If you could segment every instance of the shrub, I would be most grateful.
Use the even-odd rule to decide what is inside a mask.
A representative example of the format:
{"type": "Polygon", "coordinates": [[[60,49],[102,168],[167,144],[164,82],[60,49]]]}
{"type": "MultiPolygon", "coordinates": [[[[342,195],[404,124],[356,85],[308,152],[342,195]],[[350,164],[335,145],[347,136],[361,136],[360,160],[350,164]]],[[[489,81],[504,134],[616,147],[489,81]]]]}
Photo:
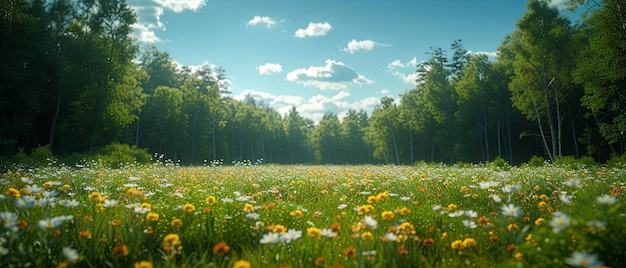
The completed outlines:
{"type": "Polygon", "coordinates": [[[150,162],[151,158],[150,154],[148,154],[147,149],[139,148],[134,147],[127,144],[116,143],[112,143],[107,145],[100,150],[100,153],[96,154],[95,159],[101,161],[105,164],[110,166],[114,168],[118,168],[125,164],[133,163],[142,164],[147,164],[150,162]]]}
{"type": "Polygon", "coordinates": [[[626,154],[624,154],[620,156],[616,155],[612,155],[612,156],[609,161],[605,164],[606,167],[613,168],[626,168],[626,154]]]}
{"type": "Polygon", "coordinates": [[[529,167],[540,167],[544,166],[545,162],[545,159],[541,156],[539,156],[533,155],[529,161],[525,164],[529,167]]]}
{"type": "Polygon", "coordinates": [[[30,155],[25,152],[24,148],[19,148],[17,152],[14,157],[15,162],[18,163],[30,166],[43,166],[49,163],[50,161],[55,159],[53,154],[48,145],[40,146],[36,148],[31,151],[30,155]]]}
{"type": "Polygon", "coordinates": [[[575,169],[588,168],[593,166],[596,164],[592,157],[586,156],[584,156],[578,159],[577,159],[573,156],[560,156],[555,159],[555,163],[554,164],[561,167],[571,169],[575,169]]]}
{"type": "Polygon", "coordinates": [[[510,169],[511,166],[509,162],[503,158],[499,156],[497,156],[493,161],[489,163],[491,167],[498,169],[506,170],[510,169]]]}

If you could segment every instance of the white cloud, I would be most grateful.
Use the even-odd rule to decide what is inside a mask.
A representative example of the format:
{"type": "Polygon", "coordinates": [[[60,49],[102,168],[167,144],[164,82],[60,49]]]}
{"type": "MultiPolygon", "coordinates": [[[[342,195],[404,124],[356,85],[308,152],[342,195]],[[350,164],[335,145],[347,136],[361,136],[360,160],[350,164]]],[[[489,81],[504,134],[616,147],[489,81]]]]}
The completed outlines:
{"type": "Polygon", "coordinates": [[[269,93],[247,89],[232,98],[236,100],[242,101],[248,96],[259,102],[266,104],[277,111],[284,117],[285,117],[293,105],[301,116],[312,120],[317,124],[323,117],[326,112],[331,112],[337,115],[340,120],[346,115],[348,110],[352,109],[358,111],[363,110],[370,114],[379,103],[380,98],[370,97],[354,101],[346,100],[351,94],[347,91],[342,91],[333,96],[329,97],[319,94],[306,99],[299,96],[287,95],[274,95],[269,93]]]}
{"type": "Polygon", "coordinates": [[[383,89],[380,91],[375,93],[378,94],[387,95],[389,94],[389,90],[387,89],[383,89]]]}
{"type": "Polygon", "coordinates": [[[149,1],[143,0],[128,0],[127,4],[134,10],[137,15],[137,22],[133,25],[135,37],[138,41],[148,43],[163,42],[163,40],[157,36],[155,30],[165,31],[166,29],[165,25],[161,20],[161,16],[167,11],[178,13],[188,10],[195,12],[206,4],[207,0],[153,0],[149,1]]]}
{"type": "Polygon", "coordinates": [[[374,47],[379,46],[390,46],[390,44],[388,44],[378,43],[371,40],[360,40],[358,41],[354,39],[348,43],[346,48],[343,48],[342,51],[345,51],[351,54],[353,54],[356,52],[363,51],[368,52],[366,51],[371,51],[374,47]]]}
{"type": "Polygon", "coordinates": [[[550,0],[549,2],[549,6],[554,7],[556,7],[560,9],[564,9],[566,6],[566,4],[567,0],[550,0]]]}
{"type": "Polygon", "coordinates": [[[325,61],[326,65],[319,67],[314,66],[304,69],[297,69],[288,73],[286,77],[287,81],[295,82],[307,86],[312,86],[317,87],[322,90],[340,90],[347,89],[350,84],[362,85],[375,83],[371,80],[370,80],[359,74],[352,68],[343,63],[329,59],[325,61]]]}
{"type": "Polygon", "coordinates": [[[295,32],[294,36],[298,38],[312,37],[323,36],[327,34],[332,28],[332,27],[333,26],[326,22],[322,22],[324,23],[309,23],[307,28],[305,29],[299,29],[295,32]]]}
{"type": "Polygon", "coordinates": [[[414,57],[412,59],[406,62],[402,62],[401,60],[395,60],[388,64],[387,67],[388,71],[393,75],[398,77],[404,82],[409,84],[416,85],[416,80],[420,77],[416,70],[418,64],[417,59],[418,58],[414,57]]]}
{"type": "Polygon", "coordinates": [[[497,58],[498,54],[498,52],[497,51],[491,52],[477,51],[473,51],[469,50],[471,51],[467,51],[467,54],[474,55],[487,55],[490,60],[494,60],[497,58]]]}
{"type": "Polygon", "coordinates": [[[273,73],[281,73],[283,70],[281,65],[277,63],[267,63],[256,68],[258,69],[258,70],[261,75],[269,75],[273,73]]]}
{"type": "Polygon", "coordinates": [[[267,28],[270,28],[276,25],[276,21],[275,21],[271,18],[267,16],[262,16],[264,17],[258,16],[254,16],[254,18],[250,20],[246,23],[246,26],[254,26],[261,23],[266,25],[267,28]]]}

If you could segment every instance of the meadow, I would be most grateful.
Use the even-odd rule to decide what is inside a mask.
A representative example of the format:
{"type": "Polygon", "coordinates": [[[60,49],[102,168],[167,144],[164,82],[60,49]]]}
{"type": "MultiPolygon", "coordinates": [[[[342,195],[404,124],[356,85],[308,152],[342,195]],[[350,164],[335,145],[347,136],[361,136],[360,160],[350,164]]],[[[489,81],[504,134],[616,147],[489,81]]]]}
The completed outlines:
{"type": "Polygon", "coordinates": [[[626,212],[622,192],[626,190],[626,168],[588,167],[569,168],[555,165],[540,167],[497,167],[486,165],[449,166],[433,164],[405,166],[285,166],[245,163],[226,166],[216,162],[199,167],[182,167],[170,162],[160,162],[148,166],[128,165],[114,170],[94,162],[75,166],[67,166],[53,162],[43,168],[12,168],[0,176],[0,267],[384,267],[617,267],[626,261],[626,212]]]}

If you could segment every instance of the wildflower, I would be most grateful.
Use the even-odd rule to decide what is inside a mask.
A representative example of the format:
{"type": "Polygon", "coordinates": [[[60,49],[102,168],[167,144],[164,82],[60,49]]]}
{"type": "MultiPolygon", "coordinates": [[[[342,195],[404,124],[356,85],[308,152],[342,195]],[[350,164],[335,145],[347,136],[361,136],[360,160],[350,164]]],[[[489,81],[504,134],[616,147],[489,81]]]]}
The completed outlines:
{"type": "Polygon", "coordinates": [[[87,196],[89,200],[100,201],[103,199],[102,195],[98,192],[93,192],[87,196]]]}
{"type": "Polygon", "coordinates": [[[489,219],[485,216],[481,216],[478,220],[478,225],[483,226],[485,226],[489,224],[489,219]]]}
{"type": "Polygon", "coordinates": [[[449,217],[458,217],[463,215],[466,213],[462,210],[458,210],[460,211],[455,211],[448,214],[449,217]]]}
{"type": "Polygon", "coordinates": [[[458,207],[457,205],[452,203],[453,204],[449,204],[447,208],[448,208],[448,211],[452,211],[456,209],[458,207]]]}
{"type": "Polygon", "coordinates": [[[512,232],[520,231],[518,230],[520,229],[518,225],[514,223],[510,224],[507,227],[508,230],[512,232]]]}
{"type": "Polygon", "coordinates": [[[300,210],[295,210],[291,212],[290,211],[290,215],[296,218],[302,218],[304,215],[302,211],[300,210]]]}
{"type": "Polygon", "coordinates": [[[82,230],[84,231],[79,231],[79,237],[86,238],[86,239],[90,239],[92,238],[92,234],[91,231],[87,230],[82,230]]]}
{"type": "Polygon", "coordinates": [[[279,234],[274,232],[270,232],[263,235],[262,239],[260,241],[261,244],[275,244],[279,242],[279,234]]]}
{"type": "Polygon", "coordinates": [[[76,200],[67,200],[64,204],[65,207],[70,207],[70,208],[74,207],[78,207],[80,204],[80,202],[76,200]]]}
{"type": "Polygon", "coordinates": [[[113,255],[118,256],[128,256],[128,254],[129,254],[127,245],[116,245],[112,250],[113,255]]]}
{"type": "Polygon", "coordinates": [[[383,211],[381,214],[381,218],[384,220],[392,220],[394,217],[394,212],[392,211],[383,211]]]}
{"type": "Polygon", "coordinates": [[[307,235],[313,238],[319,238],[321,235],[321,230],[315,227],[311,227],[307,228],[307,235]]]}
{"type": "Polygon", "coordinates": [[[426,246],[430,246],[434,245],[435,241],[433,238],[425,238],[422,242],[423,245],[426,246]]]}
{"type": "Polygon", "coordinates": [[[119,202],[116,200],[112,200],[108,199],[104,201],[103,206],[103,207],[108,208],[116,207],[117,206],[119,202]]]}
{"type": "Polygon", "coordinates": [[[348,206],[347,205],[347,204],[340,204],[338,207],[339,210],[343,209],[348,206]]]}
{"type": "Polygon", "coordinates": [[[451,243],[451,248],[455,250],[460,250],[464,249],[463,242],[462,240],[456,240],[451,243]]]}
{"type": "Polygon", "coordinates": [[[341,229],[341,225],[337,223],[335,223],[331,225],[330,230],[336,233],[338,233],[341,229]]]}
{"type": "Polygon", "coordinates": [[[472,210],[469,210],[465,212],[465,214],[467,217],[474,218],[478,217],[478,213],[472,210]]]}
{"type": "Polygon", "coordinates": [[[6,211],[7,212],[4,212],[0,213],[0,219],[2,222],[2,226],[6,229],[8,229],[14,232],[18,230],[17,223],[18,215],[14,213],[6,211]]]}
{"type": "Polygon", "coordinates": [[[289,243],[292,241],[299,239],[302,235],[302,231],[298,230],[290,229],[287,232],[283,233],[280,237],[280,241],[284,242],[285,243],[289,243]]]}
{"type": "Polygon", "coordinates": [[[322,229],[321,231],[321,235],[326,237],[328,238],[332,238],[337,237],[337,233],[336,233],[329,229],[322,229]]]}
{"type": "Polygon", "coordinates": [[[20,208],[27,209],[33,206],[33,205],[35,201],[35,197],[33,196],[23,196],[20,198],[16,198],[14,201],[14,205],[16,208],[20,208]]]}
{"type": "Polygon", "coordinates": [[[282,234],[286,232],[287,230],[287,229],[284,225],[276,224],[272,229],[273,232],[278,234],[282,234]]]}
{"type": "Polygon", "coordinates": [[[379,201],[384,201],[388,200],[389,196],[389,193],[387,192],[383,192],[376,195],[376,200],[379,201]]]}
{"type": "Polygon", "coordinates": [[[536,226],[540,226],[544,224],[545,220],[546,219],[539,217],[541,218],[536,219],[534,223],[535,223],[536,226]]]}
{"type": "Polygon", "coordinates": [[[373,240],[374,237],[372,233],[370,232],[363,232],[361,235],[362,240],[373,240]]]}
{"type": "Polygon", "coordinates": [[[538,204],[539,209],[543,209],[543,208],[547,207],[547,203],[543,201],[540,201],[538,204]]]}
{"type": "Polygon", "coordinates": [[[559,214],[555,214],[554,218],[551,220],[550,224],[553,228],[553,233],[557,233],[563,230],[569,226],[570,224],[570,218],[567,214],[561,213],[557,213],[559,214]]]}
{"type": "Polygon", "coordinates": [[[519,252],[517,252],[514,256],[517,260],[522,261],[524,257],[523,253],[519,252]]]}
{"type": "Polygon", "coordinates": [[[411,223],[407,222],[402,222],[404,223],[400,224],[400,228],[401,232],[405,233],[410,234],[415,232],[414,226],[411,223]]]}
{"type": "Polygon", "coordinates": [[[79,257],[78,251],[74,249],[69,247],[63,247],[63,249],[62,249],[65,260],[72,263],[78,261],[79,257]]]}
{"type": "Polygon", "coordinates": [[[321,256],[317,258],[316,258],[314,262],[315,267],[316,266],[319,266],[324,267],[326,263],[326,261],[325,257],[321,256]]]}
{"type": "Polygon", "coordinates": [[[183,211],[188,212],[192,212],[196,210],[196,207],[192,204],[188,203],[186,204],[182,207],[182,209],[183,211]]]}
{"type": "Polygon", "coordinates": [[[145,261],[142,261],[134,263],[134,268],[153,268],[153,264],[151,262],[145,261]]]}
{"type": "Polygon", "coordinates": [[[71,219],[71,216],[60,216],[62,217],[57,217],[44,219],[39,221],[38,224],[39,228],[44,229],[51,229],[56,228],[62,224],[64,220],[71,219]]]}
{"type": "Polygon", "coordinates": [[[603,265],[603,262],[599,260],[597,255],[595,254],[589,254],[585,252],[574,251],[571,256],[571,257],[565,259],[565,263],[572,266],[579,267],[598,267],[603,265]]]}
{"type": "Polygon", "coordinates": [[[475,222],[471,220],[463,220],[462,222],[464,226],[469,228],[472,229],[476,228],[477,226],[475,222]]]}
{"type": "Polygon", "coordinates": [[[224,254],[229,252],[230,250],[230,246],[225,242],[227,241],[221,241],[214,246],[213,249],[214,254],[224,254]]]}
{"type": "Polygon", "coordinates": [[[617,201],[616,197],[612,195],[605,194],[597,198],[598,203],[609,206],[615,204],[617,201]]]}
{"type": "Polygon", "coordinates": [[[243,210],[243,211],[248,212],[254,212],[254,206],[251,204],[245,204],[243,210]]]}
{"type": "Polygon", "coordinates": [[[502,206],[501,209],[502,211],[502,215],[507,216],[515,217],[519,217],[521,213],[521,209],[512,204],[507,205],[509,206],[502,206]]]}
{"type": "Polygon", "coordinates": [[[151,209],[151,204],[147,203],[142,203],[138,206],[143,209],[147,209],[149,212],[151,209]]]}
{"type": "Polygon", "coordinates": [[[14,198],[19,199],[21,195],[19,191],[20,190],[18,190],[14,188],[9,188],[6,192],[5,194],[9,196],[13,196],[14,198]]]}
{"type": "Polygon", "coordinates": [[[233,268],[251,268],[251,266],[250,262],[243,260],[239,260],[234,263],[233,268]]]}
{"type": "Polygon", "coordinates": [[[561,193],[559,196],[559,198],[562,202],[567,204],[571,204],[572,200],[572,196],[570,196],[564,193],[561,193]]]}
{"type": "Polygon", "coordinates": [[[373,204],[377,202],[376,196],[369,196],[367,199],[367,203],[369,204],[373,204]]]}
{"type": "Polygon", "coordinates": [[[183,224],[182,220],[178,219],[174,219],[173,221],[172,219],[171,226],[177,228],[182,226],[183,224]]]}
{"type": "Polygon", "coordinates": [[[409,208],[403,207],[401,208],[397,211],[398,214],[403,215],[407,215],[411,213],[411,210],[407,209],[409,208]]]}
{"type": "Polygon", "coordinates": [[[158,213],[150,212],[146,214],[146,219],[149,221],[158,221],[159,218],[159,214],[158,213]]]}
{"type": "Polygon", "coordinates": [[[471,247],[475,247],[477,244],[476,240],[472,238],[465,238],[462,243],[462,247],[465,248],[471,247]]]}
{"type": "Polygon", "coordinates": [[[344,255],[349,256],[347,257],[352,257],[352,258],[356,257],[357,251],[355,247],[349,246],[351,247],[345,248],[343,250],[344,255]]]}
{"type": "Polygon", "coordinates": [[[401,244],[398,248],[397,250],[400,257],[404,257],[408,255],[409,253],[409,252],[404,245],[401,244]]]}
{"type": "Polygon", "coordinates": [[[368,215],[367,214],[364,218],[364,221],[367,226],[373,229],[375,229],[377,226],[377,221],[372,217],[368,215]]]}
{"type": "Polygon", "coordinates": [[[171,233],[173,234],[169,234],[164,237],[162,247],[165,252],[173,254],[177,254],[178,253],[177,246],[181,245],[180,237],[176,234],[171,233]]]}
{"type": "Polygon", "coordinates": [[[121,221],[117,219],[114,219],[110,221],[111,226],[116,227],[122,226],[121,225],[121,221]]]}

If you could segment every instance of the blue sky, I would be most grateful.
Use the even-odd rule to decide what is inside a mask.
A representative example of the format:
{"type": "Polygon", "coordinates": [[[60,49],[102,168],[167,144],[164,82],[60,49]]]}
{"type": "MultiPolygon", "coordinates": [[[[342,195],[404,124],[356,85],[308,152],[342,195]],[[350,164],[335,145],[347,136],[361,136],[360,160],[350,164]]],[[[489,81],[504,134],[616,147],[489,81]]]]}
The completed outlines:
{"type": "MultiPolygon", "coordinates": [[[[128,4],[138,12],[138,22],[135,26],[135,37],[144,44],[154,43],[160,50],[167,51],[180,64],[190,66],[206,64],[223,67],[226,71],[232,98],[242,99],[247,95],[252,96],[284,114],[294,105],[302,116],[319,121],[328,110],[341,116],[349,109],[372,111],[382,96],[390,96],[397,100],[400,94],[415,86],[415,64],[428,59],[427,52],[439,47],[449,51],[450,43],[460,38],[465,48],[473,53],[486,53],[493,56],[504,36],[514,31],[516,21],[524,15],[526,0],[521,0],[285,0],[127,0],[128,4]]],[[[561,4],[562,0],[552,0],[556,4],[561,4]]]]}

